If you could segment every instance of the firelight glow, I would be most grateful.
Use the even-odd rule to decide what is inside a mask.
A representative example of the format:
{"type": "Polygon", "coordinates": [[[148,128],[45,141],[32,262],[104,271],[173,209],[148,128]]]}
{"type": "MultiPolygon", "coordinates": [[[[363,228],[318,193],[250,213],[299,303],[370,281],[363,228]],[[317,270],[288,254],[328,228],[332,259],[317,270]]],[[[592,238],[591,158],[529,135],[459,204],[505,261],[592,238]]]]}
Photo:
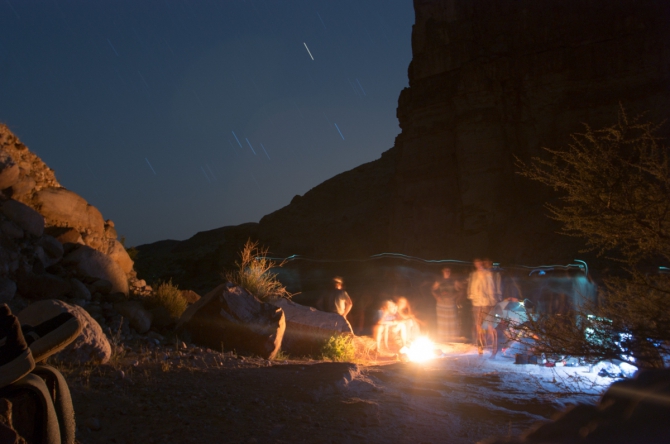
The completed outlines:
{"type": "Polygon", "coordinates": [[[425,337],[419,337],[411,344],[407,352],[407,355],[410,361],[415,362],[424,362],[431,359],[435,358],[434,346],[432,342],[429,338],[425,337]]]}

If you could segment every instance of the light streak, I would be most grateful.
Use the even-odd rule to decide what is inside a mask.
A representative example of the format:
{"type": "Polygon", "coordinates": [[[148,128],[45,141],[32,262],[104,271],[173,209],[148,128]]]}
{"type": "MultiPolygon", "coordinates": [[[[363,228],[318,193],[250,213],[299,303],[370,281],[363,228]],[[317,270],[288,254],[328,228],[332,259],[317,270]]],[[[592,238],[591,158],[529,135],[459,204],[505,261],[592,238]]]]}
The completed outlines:
{"type": "Polygon", "coordinates": [[[218,180],[216,177],[216,176],[211,169],[207,163],[206,165],[205,165],[207,169],[210,173],[212,177],[215,181],[219,181],[218,180]]]}
{"type": "Polygon", "coordinates": [[[311,53],[305,42],[303,43],[308,53],[313,61],[314,61],[314,58],[311,53]]]}
{"type": "Polygon", "coordinates": [[[245,139],[252,151],[255,156],[256,154],[256,153],[248,139],[249,138],[245,138],[245,139]]]}
{"type": "Polygon", "coordinates": [[[231,131],[235,138],[237,142],[241,149],[242,147],[243,149],[243,147],[240,142],[235,133],[233,132],[235,131],[231,131]]]}
{"type": "Polygon", "coordinates": [[[345,139],[337,124],[335,122],[334,124],[343,140],[345,140],[345,139]]]}
{"type": "Polygon", "coordinates": [[[267,152],[262,143],[260,144],[264,152],[268,158],[268,160],[271,160],[270,157],[267,152]]]}
{"type": "Polygon", "coordinates": [[[357,78],[355,79],[364,95],[366,95],[365,91],[360,82],[357,78]]]}
{"type": "Polygon", "coordinates": [[[145,160],[154,174],[154,175],[158,175],[157,174],[150,163],[148,159],[148,158],[145,157],[145,160]]]}
{"type": "Polygon", "coordinates": [[[208,182],[208,183],[212,183],[211,182],[207,174],[202,166],[200,167],[208,182]]]}
{"type": "Polygon", "coordinates": [[[107,41],[112,49],[118,58],[119,55],[115,48],[111,42],[110,39],[107,39],[107,41]]]}
{"type": "Polygon", "coordinates": [[[321,17],[319,13],[317,11],[316,13],[324,28],[324,30],[326,30],[326,26],[321,17]]]}

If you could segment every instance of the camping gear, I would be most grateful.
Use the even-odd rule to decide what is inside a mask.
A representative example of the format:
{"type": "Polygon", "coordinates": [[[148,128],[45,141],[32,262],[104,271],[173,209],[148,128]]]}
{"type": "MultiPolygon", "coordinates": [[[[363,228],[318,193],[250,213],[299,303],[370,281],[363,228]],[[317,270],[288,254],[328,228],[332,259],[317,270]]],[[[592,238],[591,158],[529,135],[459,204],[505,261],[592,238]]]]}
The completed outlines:
{"type": "Polygon", "coordinates": [[[482,329],[486,330],[490,327],[496,329],[503,320],[509,325],[516,326],[528,321],[528,315],[525,307],[523,303],[517,300],[511,299],[506,299],[496,304],[490,312],[486,316],[482,324],[482,329]]]}
{"type": "Polygon", "coordinates": [[[42,379],[49,390],[58,421],[62,444],[75,444],[75,416],[71,396],[68,385],[63,376],[58,370],[53,367],[46,365],[37,365],[32,374],[39,376],[42,379]]]}
{"type": "Polygon", "coordinates": [[[31,351],[28,347],[22,333],[18,319],[13,315],[7,304],[0,305],[0,389],[11,384],[27,375],[35,367],[35,363],[31,351]]]}
{"type": "Polygon", "coordinates": [[[8,386],[0,389],[0,397],[8,400],[12,407],[12,425],[17,434],[30,443],[57,444],[62,443],[59,424],[57,416],[48,387],[38,375],[29,374],[8,386]]]}
{"type": "Polygon", "coordinates": [[[83,325],[74,315],[68,312],[64,312],[57,306],[48,301],[41,301],[31,305],[27,310],[21,311],[17,316],[21,323],[21,329],[36,362],[42,361],[62,350],[75,340],[81,332],[83,325]]]}

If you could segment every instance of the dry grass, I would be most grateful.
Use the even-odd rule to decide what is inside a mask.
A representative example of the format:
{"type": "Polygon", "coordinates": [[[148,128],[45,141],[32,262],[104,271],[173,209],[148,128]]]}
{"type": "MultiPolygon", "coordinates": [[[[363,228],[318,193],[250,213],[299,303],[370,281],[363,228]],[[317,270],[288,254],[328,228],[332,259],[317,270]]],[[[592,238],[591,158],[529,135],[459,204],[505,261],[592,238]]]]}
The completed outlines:
{"type": "Polygon", "coordinates": [[[178,319],[188,306],[186,299],[182,295],[178,287],[170,280],[167,282],[161,282],[153,292],[153,294],[147,298],[147,303],[151,306],[161,306],[167,309],[173,319],[178,319]]]}
{"type": "Polygon", "coordinates": [[[248,240],[240,253],[240,261],[236,262],[237,269],[224,273],[223,277],[234,284],[241,287],[262,301],[267,301],[278,298],[289,298],[293,296],[286,289],[277,278],[276,274],[269,272],[272,268],[284,266],[284,263],[277,264],[268,258],[267,259],[268,249],[263,247],[259,247],[259,243],[248,240]]]}

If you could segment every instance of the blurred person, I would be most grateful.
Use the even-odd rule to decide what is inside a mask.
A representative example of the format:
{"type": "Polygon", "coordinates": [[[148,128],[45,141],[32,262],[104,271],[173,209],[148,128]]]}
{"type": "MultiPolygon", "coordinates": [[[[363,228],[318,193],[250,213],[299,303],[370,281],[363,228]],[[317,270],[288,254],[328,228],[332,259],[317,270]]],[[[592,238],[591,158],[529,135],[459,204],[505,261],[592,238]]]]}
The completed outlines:
{"type": "Polygon", "coordinates": [[[491,270],[486,268],[487,260],[474,259],[473,263],[475,270],[470,273],[468,284],[467,297],[472,301],[473,309],[474,335],[476,339],[479,354],[483,354],[484,347],[489,344],[493,345],[495,342],[494,333],[490,322],[487,322],[483,330],[482,325],[497,302],[495,286],[491,270]]]}
{"type": "Polygon", "coordinates": [[[435,281],[432,287],[432,294],[436,301],[437,329],[437,341],[442,343],[454,341],[458,336],[459,327],[457,305],[459,283],[451,277],[451,268],[445,267],[441,270],[442,276],[435,281]]]}
{"type": "Polygon", "coordinates": [[[351,310],[353,303],[349,295],[344,289],[344,283],[341,277],[338,276],[333,279],[334,288],[325,295],[319,302],[317,306],[320,310],[339,314],[346,319],[347,316],[351,310]]]}
{"type": "Polygon", "coordinates": [[[389,333],[398,335],[404,348],[407,344],[407,330],[406,325],[398,316],[398,306],[391,300],[385,300],[382,304],[378,313],[378,318],[373,330],[373,335],[375,339],[377,347],[377,352],[381,351],[382,338],[384,341],[385,350],[389,350],[389,333]]]}
{"type": "Polygon", "coordinates": [[[395,297],[394,301],[397,307],[396,319],[397,319],[405,324],[407,338],[408,342],[413,340],[420,336],[420,325],[424,325],[424,323],[416,317],[412,311],[408,300],[404,297],[395,297]]]}

